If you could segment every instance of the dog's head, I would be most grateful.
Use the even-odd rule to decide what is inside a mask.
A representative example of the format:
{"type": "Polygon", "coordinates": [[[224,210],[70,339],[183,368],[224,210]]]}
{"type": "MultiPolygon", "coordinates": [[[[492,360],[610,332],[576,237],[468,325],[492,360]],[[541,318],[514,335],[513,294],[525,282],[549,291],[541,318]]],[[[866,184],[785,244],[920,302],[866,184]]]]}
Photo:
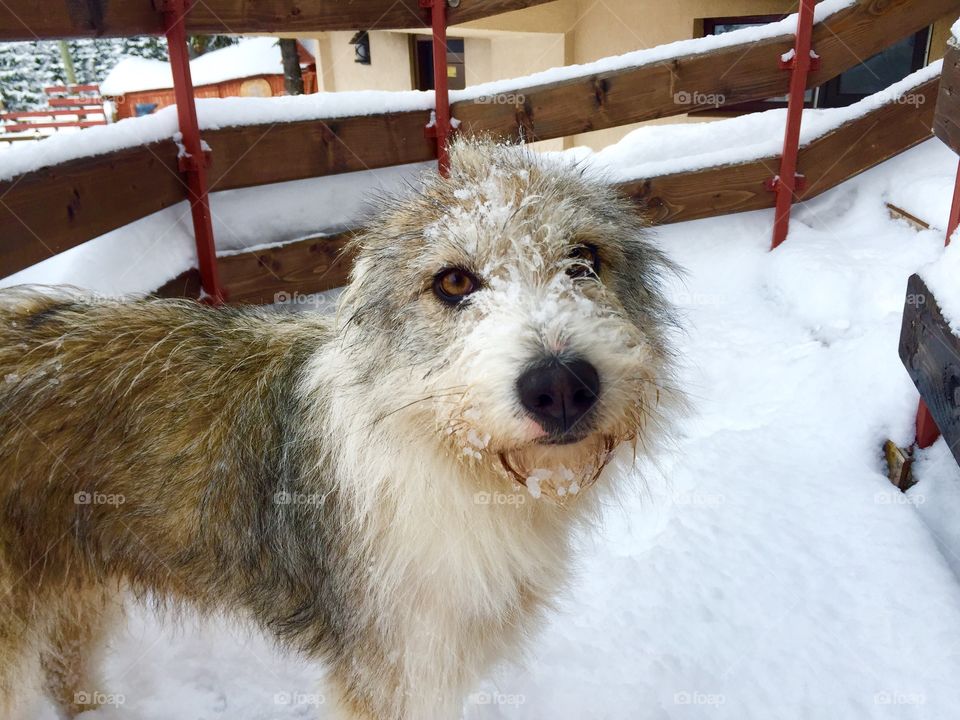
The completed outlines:
{"type": "Polygon", "coordinates": [[[573,168],[522,149],[478,141],[459,141],[453,145],[451,177],[428,176],[414,193],[386,201],[365,232],[355,240],[356,265],[340,311],[348,343],[381,404],[379,418],[402,418],[402,427],[435,434],[446,450],[474,465],[557,497],[573,494],[596,478],[614,447],[625,441],[645,442],[658,423],[670,358],[665,337],[670,315],[660,291],[660,277],[669,262],[644,240],[644,224],[636,206],[606,185],[573,168]]]}

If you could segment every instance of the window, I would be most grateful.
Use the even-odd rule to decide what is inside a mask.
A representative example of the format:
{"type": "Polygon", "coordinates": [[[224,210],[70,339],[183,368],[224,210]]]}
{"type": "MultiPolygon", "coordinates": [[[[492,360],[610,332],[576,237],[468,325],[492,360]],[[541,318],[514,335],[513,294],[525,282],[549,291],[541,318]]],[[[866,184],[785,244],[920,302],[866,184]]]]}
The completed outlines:
{"type": "MultiPolygon", "coordinates": [[[[849,105],[898,81],[926,64],[930,28],[926,28],[884,50],[826,83],[816,90],[808,90],[805,97],[807,107],[829,108],[849,105]]],[[[696,22],[701,36],[715,35],[746,27],[779,21],[787,15],[762,15],[756,16],[706,18],[696,22]]],[[[786,95],[766,100],[743,103],[722,108],[720,112],[746,112],[787,106],[786,95]]]]}
{"type": "MultiPolygon", "coordinates": [[[[414,82],[415,88],[419,90],[431,90],[435,88],[432,38],[426,37],[413,37],[414,82]]],[[[463,38],[448,38],[447,45],[447,73],[449,89],[454,90],[464,89],[466,85],[465,74],[465,44],[463,38]]]]}
{"type": "Polygon", "coordinates": [[[924,66],[927,59],[930,29],[929,27],[891,46],[825,84],[820,90],[821,107],[840,107],[849,105],[869,95],[880,91],[924,66]]]}

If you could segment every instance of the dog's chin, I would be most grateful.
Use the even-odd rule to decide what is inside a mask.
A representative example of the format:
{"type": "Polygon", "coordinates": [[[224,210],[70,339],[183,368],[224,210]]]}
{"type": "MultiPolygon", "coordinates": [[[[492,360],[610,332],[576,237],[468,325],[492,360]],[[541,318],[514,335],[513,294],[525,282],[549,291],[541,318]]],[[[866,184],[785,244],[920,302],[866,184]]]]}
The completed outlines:
{"type": "Polygon", "coordinates": [[[511,482],[525,486],[534,497],[544,497],[552,501],[568,502],[593,485],[609,461],[615,448],[619,443],[615,437],[598,433],[582,435],[546,436],[529,443],[496,452],[500,473],[511,482]]]}

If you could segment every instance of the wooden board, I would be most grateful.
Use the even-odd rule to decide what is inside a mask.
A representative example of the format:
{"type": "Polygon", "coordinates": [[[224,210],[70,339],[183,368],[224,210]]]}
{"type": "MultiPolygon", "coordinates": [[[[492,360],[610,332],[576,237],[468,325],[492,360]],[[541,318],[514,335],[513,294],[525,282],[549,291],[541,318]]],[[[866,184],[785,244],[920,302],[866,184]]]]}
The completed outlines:
{"type": "MultiPolygon", "coordinates": [[[[344,285],[347,281],[353,258],[343,253],[351,232],[325,237],[320,237],[293,242],[282,246],[238,254],[218,257],[218,266],[222,283],[228,290],[228,298],[231,303],[245,303],[264,304],[275,302],[301,304],[304,296],[344,285]]],[[[170,281],[155,292],[162,297],[198,297],[200,288],[199,273],[191,269],[170,281]]]]}
{"type": "MultiPolygon", "coordinates": [[[[420,28],[429,26],[429,11],[420,8],[417,0],[257,0],[206,0],[194,3],[186,17],[187,34],[232,34],[287,31],[294,35],[315,31],[404,28],[420,28]]],[[[100,37],[163,34],[162,19],[150,0],[5,0],[0,6],[0,41],[48,39],[74,37],[100,37]]],[[[458,8],[449,8],[449,24],[461,23],[545,3],[551,0],[463,0],[458,8]]]]}
{"type": "Polygon", "coordinates": [[[429,118],[427,112],[352,117],[322,121],[309,121],[277,124],[272,126],[251,126],[227,128],[203,133],[204,138],[213,149],[209,178],[212,191],[309,178],[425,161],[435,158],[435,143],[424,136],[424,128],[429,118]]]}
{"type": "Polygon", "coordinates": [[[949,45],[943,61],[943,67],[934,123],[934,131],[936,136],[960,155],[960,47],[949,45]]]}
{"type": "Polygon", "coordinates": [[[8,275],[123,225],[130,223],[183,200],[186,192],[177,168],[177,148],[171,140],[90,158],[85,158],[42,169],[0,184],[0,267],[3,275],[8,275]]]}
{"type": "Polygon", "coordinates": [[[840,183],[930,138],[938,83],[937,77],[913,89],[899,101],[888,103],[816,140],[810,146],[800,149],[798,167],[807,177],[807,186],[798,193],[800,201],[809,199],[840,183]]]}
{"type": "Polygon", "coordinates": [[[948,445],[956,460],[960,463],[960,339],[952,333],[934,296],[918,275],[912,275],[908,282],[899,347],[900,357],[948,445]]]}

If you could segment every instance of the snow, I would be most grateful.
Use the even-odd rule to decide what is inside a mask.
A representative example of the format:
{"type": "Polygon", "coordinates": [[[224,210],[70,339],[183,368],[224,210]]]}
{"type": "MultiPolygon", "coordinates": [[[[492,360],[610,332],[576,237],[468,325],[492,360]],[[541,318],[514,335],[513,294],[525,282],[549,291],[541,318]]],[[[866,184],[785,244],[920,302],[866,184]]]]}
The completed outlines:
{"type": "Polygon", "coordinates": [[[957,39],[955,40],[960,40],[960,19],[958,19],[956,23],[952,26],[951,30],[952,38],[957,39]]]}
{"type": "MultiPolygon", "coordinates": [[[[942,256],[934,262],[920,270],[920,275],[933,295],[951,329],[955,333],[960,334],[960,286],[957,281],[960,276],[960,231],[958,231],[951,244],[947,246],[942,256]]],[[[926,298],[917,300],[917,302],[926,302],[926,298]]]]}
{"type": "MultiPolygon", "coordinates": [[[[953,178],[957,157],[934,139],[794,209],[789,240],[771,254],[771,211],[759,211],[656,228],[654,240],[687,271],[667,289],[683,318],[681,386],[689,393],[694,411],[682,424],[671,447],[632,473],[636,488],[608,510],[596,534],[579,543],[578,576],[521,663],[500,668],[473,690],[464,707],[468,720],[696,719],[751,720],[951,718],[960,702],[960,655],[953,645],[960,632],[960,472],[942,441],[918,455],[916,488],[902,495],[886,479],[880,444],[888,437],[905,446],[912,438],[917,395],[896,353],[907,276],[918,271],[956,278],[957,252],[943,249],[942,230],[919,231],[889,215],[885,203],[898,188],[931,177],[953,178]]],[[[221,619],[190,619],[181,627],[133,607],[130,629],[114,641],[106,676],[118,705],[85,715],[85,720],[192,718],[330,718],[319,683],[323,668],[279,653],[265,638],[221,619]]],[[[358,191],[394,187],[418,168],[401,168],[216,194],[213,205],[221,240],[234,247],[333,225],[352,226],[364,209],[358,191]]],[[[187,213],[181,205],[31,269],[33,280],[72,282],[107,292],[146,291],[191,261],[187,213]]],[[[647,128],[593,159],[604,172],[625,174],[664,165],[687,145],[701,159],[710,143],[681,126],[647,128]]],[[[724,147],[753,133],[728,120],[699,127],[724,147]]],[[[918,211],[939,212],[953,187],[945,181],[929,189],[918,211]]],[[[30,718],[53,720],[53,710],[42,702],[30,718]]]]}
{"type": "MultiPolygon", "coordinates": [[[[242,40],[234,45],[206,53],[190,62],[191,77],[195,86],[211,85],[228,80],[264,75],[283,75],[282,59],[277,37],[258,37],[242,40]]],[[[109,73],[99,86],[103,96],[117,96],[136,91],[173,88],[173,80],[169,62],[137,57],[130,57],[120,61],[109,73]]]]}

